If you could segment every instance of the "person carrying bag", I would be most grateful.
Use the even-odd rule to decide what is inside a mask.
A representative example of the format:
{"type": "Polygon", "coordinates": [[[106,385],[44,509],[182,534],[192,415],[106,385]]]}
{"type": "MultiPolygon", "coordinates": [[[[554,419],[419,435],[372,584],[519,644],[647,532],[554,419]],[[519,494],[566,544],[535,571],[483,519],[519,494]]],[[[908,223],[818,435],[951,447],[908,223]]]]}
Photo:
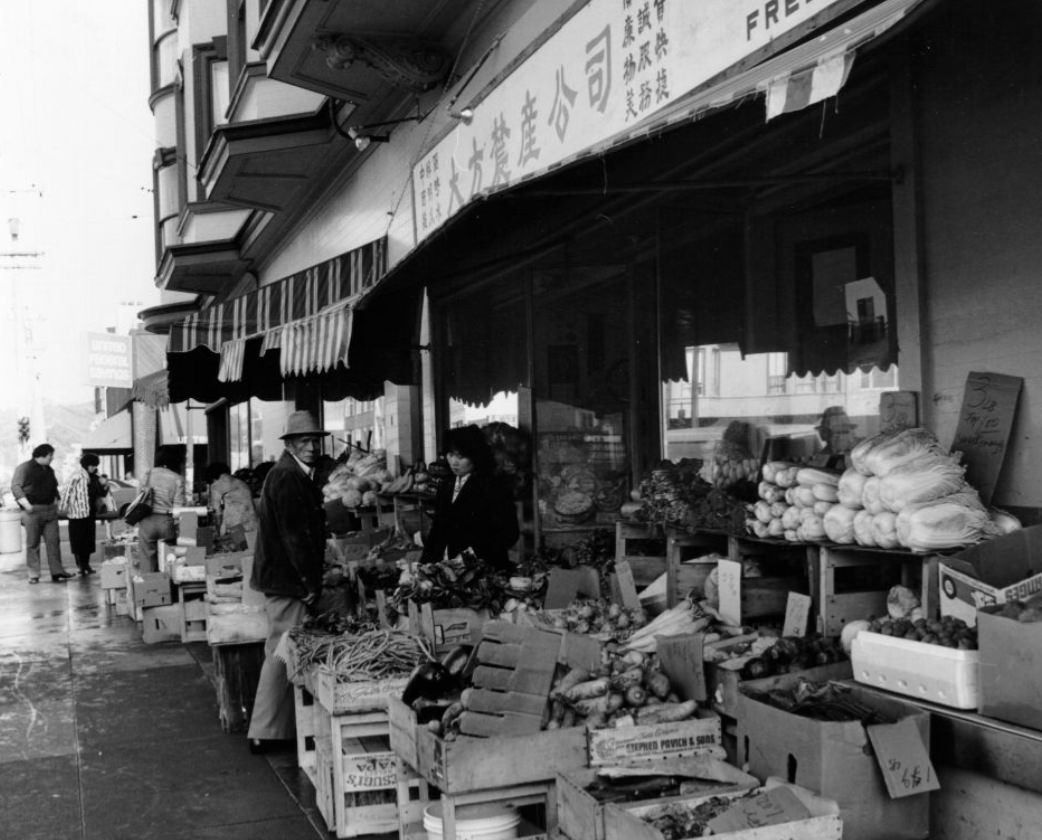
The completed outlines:
{"type": "Polygon", "coordinates": [[[135,526],[147,517],[152,514],[152,505],[154,492],[152,487],[146,487],[141,489],[135,497],[128,505],[124,513],[123,519],[126,524],[131,526],[135,526]]]}

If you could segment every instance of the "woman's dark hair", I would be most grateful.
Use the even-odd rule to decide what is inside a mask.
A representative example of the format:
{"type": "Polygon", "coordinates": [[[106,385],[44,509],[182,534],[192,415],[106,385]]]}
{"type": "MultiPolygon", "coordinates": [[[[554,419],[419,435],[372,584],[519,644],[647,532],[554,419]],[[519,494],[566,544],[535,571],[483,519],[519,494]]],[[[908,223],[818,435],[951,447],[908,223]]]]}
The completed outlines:
{"type": "Polygon", "coordinates": [[[161,449],[157,453],[155,463],[155,467],[163,467],[176,472],[179,469],[181,460],[180,455],[175,451],[171,449],[161,449]]]}
{"type": "Polygon", "coordinates": [[[80,465],[85,469],[95,465],[95,467],[100,465],[100,460],[98,456],[92,453],[85,453],[80,460],[80,465]]]}
{"type": "Polygon", "coordinates": [[[232,473],[229,465],[223,462],[213,462],[206,467],[204,474],[204,481],[207,483],[212,483],[218,480],[221,476],[232,473]]]}
{"type": "Polygon", "coordinates": [[[34,448],[31,456],[33,459],[41,457],[45,457],[54,453],[55,451],[54,447],[48,443],[43,443],[34,448]]]}
{"type": "Polygon", "coordinates": [[[469,425],[450,429],[446,432],[444,440],[444,448],[447,453],[454,452],[473,461],[475,473],[492,474],[495,470],[495,458],[491,447],[483,431],[477,425],[469,425]]]}

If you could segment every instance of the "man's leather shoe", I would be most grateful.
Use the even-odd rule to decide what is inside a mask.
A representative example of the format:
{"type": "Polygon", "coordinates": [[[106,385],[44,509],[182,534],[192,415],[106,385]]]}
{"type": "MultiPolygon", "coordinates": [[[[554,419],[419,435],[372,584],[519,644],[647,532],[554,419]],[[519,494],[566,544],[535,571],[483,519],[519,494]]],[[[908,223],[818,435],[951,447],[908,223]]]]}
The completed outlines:
{"type": "Polygon", "coordinates": [[[53,582],[63,582],[73,577],[74,576],[64,571],[57,574],[53,574],[51,578],[53,582]]]}

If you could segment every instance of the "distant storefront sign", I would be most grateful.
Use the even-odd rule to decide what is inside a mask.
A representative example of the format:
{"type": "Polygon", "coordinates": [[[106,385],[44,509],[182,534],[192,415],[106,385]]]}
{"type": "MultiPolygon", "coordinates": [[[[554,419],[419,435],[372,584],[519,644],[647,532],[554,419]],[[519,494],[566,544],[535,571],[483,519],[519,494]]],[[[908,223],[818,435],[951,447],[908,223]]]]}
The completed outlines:
{"type": "Polygon", "coordinates": [[[583,153],[610,146],[610,139],[635,131],[645,119],[758,52],[771,47],[779,38],[847,0],[686,0],[591,0],[473,108],[473,120],[462,122],[421,159],[412,171],[417,242],[422,241],[472,200],[546,171],[583,153]]]}
{"type": "Polygon", "coordinates": [[[87,333],[87,373],[87,384],[96,387],[121,387],[128,388],[132,386],[131,350],[130,337],[104,333],[87,333]]]}

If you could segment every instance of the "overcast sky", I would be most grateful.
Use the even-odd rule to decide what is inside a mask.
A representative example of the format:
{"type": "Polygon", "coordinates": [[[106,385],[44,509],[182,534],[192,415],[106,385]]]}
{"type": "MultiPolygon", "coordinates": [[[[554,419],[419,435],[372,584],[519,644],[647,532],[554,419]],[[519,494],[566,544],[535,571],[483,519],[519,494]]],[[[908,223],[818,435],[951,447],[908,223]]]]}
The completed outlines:
{"type": "Polygon", "coordinates": [[[96,0],[90,3],[0,0],[0,255],[0,354],[9,376],[0,379],[0,407],[16,406],[26,399],[10,381],[18,335],[13,309],[28,310],[41,387],[46,399],[68,404],[90,400],[93,391],[84,382],[83,358],[87,333],[115,326],[125,332],[135,311],[159,301],[155,288],[151,159],[155,144],[149,97],[148,3],[143,0],[96,0]],[[19,242],[11,242],[8,220],[13,215],[22,219],[19,242]],[[11,257],[17,251],[44,252],[40,257],[11,257]]]}

